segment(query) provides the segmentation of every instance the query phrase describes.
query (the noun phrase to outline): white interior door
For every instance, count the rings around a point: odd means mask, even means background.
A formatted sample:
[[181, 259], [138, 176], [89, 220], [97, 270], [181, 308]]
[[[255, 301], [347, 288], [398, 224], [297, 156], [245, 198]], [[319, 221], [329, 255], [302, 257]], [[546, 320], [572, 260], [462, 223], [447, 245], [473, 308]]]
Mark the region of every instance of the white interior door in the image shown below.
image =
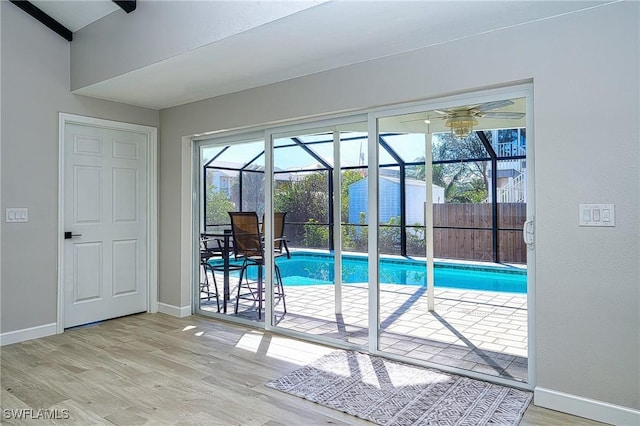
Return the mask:
[[131, 131], [118, 130], [82, 124], [66, 123], [64, 134], [64, 223], [65, 238], [63, 248], [64, 328], [70, 327], [147, 310], [148, 275], [147, 270], [147, 178], [148, 134]]

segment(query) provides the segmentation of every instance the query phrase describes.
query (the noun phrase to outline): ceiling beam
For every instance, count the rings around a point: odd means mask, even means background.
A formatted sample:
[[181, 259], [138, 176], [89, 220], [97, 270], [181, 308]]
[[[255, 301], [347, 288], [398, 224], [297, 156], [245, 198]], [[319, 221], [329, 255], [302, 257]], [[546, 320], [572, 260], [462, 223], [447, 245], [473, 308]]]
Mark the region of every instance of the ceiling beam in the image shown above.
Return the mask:
[[115, 3], [127, 13], [129, 13], [135, 10], [137, 6], [136, 4], [136, 0], [113, 0], [114, 4]]
[[64, 38], [70, 42], [73, 40], [73, 33], [57, 21], [34, 5], [29, 1], [23, 0], [9, 0], [15, 5]]

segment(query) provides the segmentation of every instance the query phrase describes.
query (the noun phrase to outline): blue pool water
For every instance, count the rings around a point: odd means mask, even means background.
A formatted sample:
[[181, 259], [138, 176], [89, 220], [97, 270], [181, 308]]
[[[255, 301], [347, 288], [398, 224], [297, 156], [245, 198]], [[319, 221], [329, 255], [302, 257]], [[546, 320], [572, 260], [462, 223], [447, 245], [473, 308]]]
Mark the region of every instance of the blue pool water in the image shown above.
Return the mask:
[[[526, 270], [511, 268], [502, 269], [487, 267], [478, 267], [459, 264], [436, 263], [434, 272], [435, 276], [435, 286], [451, 288], [519, 293], [526, 293], [527, 289]], [[300, 252], [294, 252], [289, 260], [283, 257], [277, 260], [285, 286], [292, 286], [326, 284], [332, 284], [334, 276], [333, 259], [332, 255]], [[408, 259], [391, 259], [381, 258], [379, 263], [380, 283], [386, 283], [421, 286], [426, 286], [426, 269], [425, 262]], [[368, 257], [343, 255], [342, 260], [342, 282], [346, 284], [368, 282]], [[254, 274], [254, 280], [257, 272], [249, 271], [250, 277]]]

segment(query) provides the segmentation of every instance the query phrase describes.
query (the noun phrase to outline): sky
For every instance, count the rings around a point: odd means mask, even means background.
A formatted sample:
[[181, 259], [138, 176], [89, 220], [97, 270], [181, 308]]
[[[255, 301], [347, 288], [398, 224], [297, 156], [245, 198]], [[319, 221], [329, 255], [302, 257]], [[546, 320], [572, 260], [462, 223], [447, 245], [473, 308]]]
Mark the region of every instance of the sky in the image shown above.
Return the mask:
[[[340, 146], [341, 166], [356, 166], [362, 164], [367, 165], [368, 140], [364, 133], [341, 132], [343, 140]], [[424, 134], [405, 134], [384, 137], [387, 142], [403, 160], [410, 162], [419, 158], [423, 158], [425, 154], [425, 139]], [[319, 162], [299, 146], [275, 148], [274, 152], [274, 167], [281, 170], [304, 168]], [[241, 143], [231, 145], [217, 160], [233, 163], [245, 164], [264, 150], [264, 140], [257, 140], [249, 142]], [[333, 166], [333, 143], [328, 143], [310, 145], [309, 147], [325, 161]], [[219, 153], [226, 146], [209, 146], [202, 149], [203, 164]], [[395, 163], [393, 159], [382, 147], [379, 151], [379, 163], [384, 164]], [[330, 140], [331, 135], [315, 136], [302, 136], [298, 137], [304, 141]], [[290, 138], [275, 139], [275, 146], [287, 145], [292, 143]], [[264, 166], [264, 154], [253, 163]], [[347, 140], [355, 136], [359, 139]]]

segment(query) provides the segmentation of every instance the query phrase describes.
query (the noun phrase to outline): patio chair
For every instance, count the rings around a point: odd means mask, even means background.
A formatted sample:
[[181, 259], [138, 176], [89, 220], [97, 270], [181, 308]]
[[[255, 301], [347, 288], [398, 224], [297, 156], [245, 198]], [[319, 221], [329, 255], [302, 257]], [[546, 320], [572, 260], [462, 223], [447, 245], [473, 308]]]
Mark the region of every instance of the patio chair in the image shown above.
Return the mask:
[[[243, 260], [238, 287], [235, 309], [235, 313], [238, 313], [240, 299], [249, 299], [258, 303], [258, 318], [261, 319], [262, 305], [264, 298], [263, 278], [262, 274], [264, 263], [264, 241], [256, 212], [229, 212], [236, 256]], [[284, 214], [276, 214], [281, 225], [276, 224], [275, 230], [280, 233], [275, 234], [274, 249], [274, 257], [278, 257], [288, 253], [285, 239], [282, 234], [284, 229]], [[274, 294], [283, 304], [283, 309], [286, 314], [286, 304], [281, 274], [277, 263], [274, 269], [275, 273]], [[251, 266], [257, 266], [257, 286], [253, 287], [249, 280], [247, 268]], [[243, 286], [248, 291], [242, 294]]]
[[[211, 240], [201, 235], [200, 244], [200, 264], [202, 269], [202, 273], [200, 281], [200, 300], [205, 300], [210, 301], [213, 296], [216, 300], [217, 311], [220, 312], [219, 294], [216, 280], [214, 267], [209, 262], [210, 259], [217, 256], [222, 256], [220, 250], [216, 248], [217, 241]], [[208, 272], [212, 273], [211, 274], [213, 285], [213, 292], [211, 289]]]
[[[273, 235], [274, 233], [274, 257], [278, 257], [284, 255], [290, 258], [290, 253], [287, 245], [287, 241], [284, 235], [284, 231], [285, 221], [286, 212], [274, 212], [274, 220], [273, 224], [274, 230]], [[263, 213], [261, 231], [264, 237], [264, 226], [265, 222]]]

